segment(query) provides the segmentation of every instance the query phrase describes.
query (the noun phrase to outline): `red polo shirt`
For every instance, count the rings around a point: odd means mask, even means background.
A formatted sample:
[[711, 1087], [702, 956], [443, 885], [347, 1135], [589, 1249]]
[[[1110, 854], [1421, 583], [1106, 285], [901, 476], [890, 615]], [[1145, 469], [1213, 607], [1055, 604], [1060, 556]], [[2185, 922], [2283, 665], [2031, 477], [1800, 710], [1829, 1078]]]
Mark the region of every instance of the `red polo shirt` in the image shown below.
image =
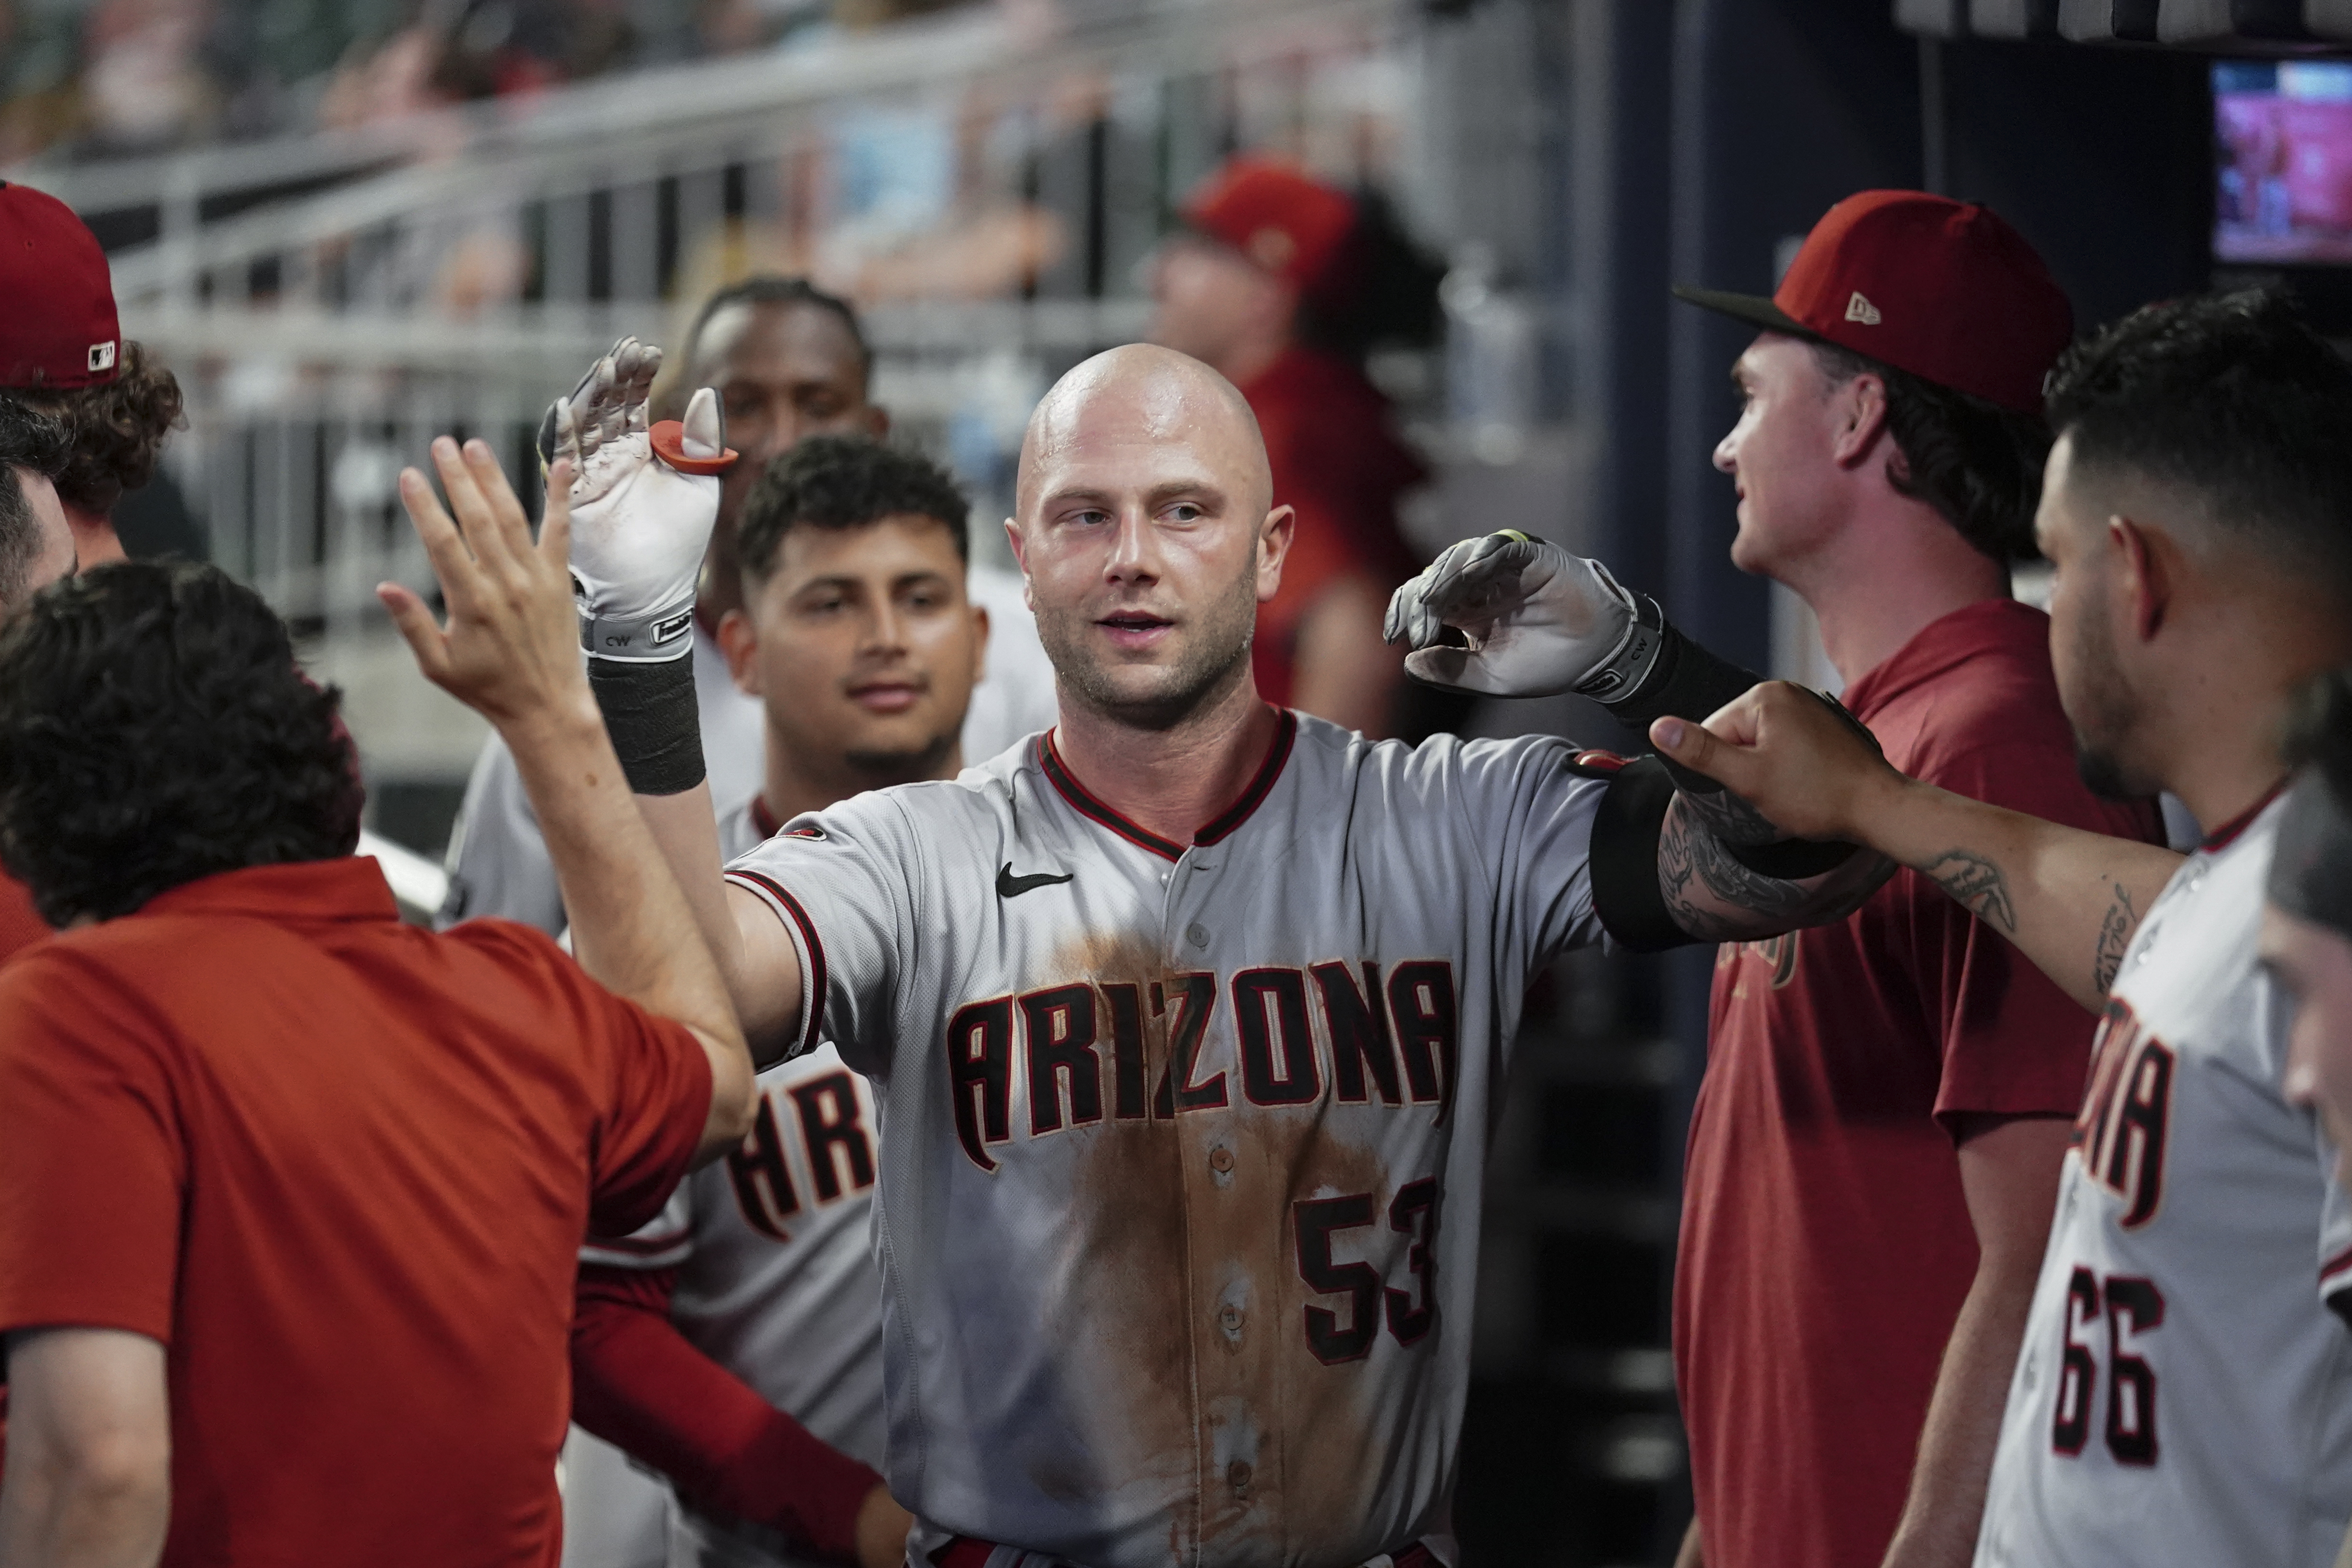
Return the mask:
[[0, 872], [0, 960], [51, 934], [50, 929], [37, 913], [28, 890], [22, 883]]
[[[1903, 870], [1844, 923], [1719, 950], [1707, 1061], [1690, 1133], [1675, 1307], [1675, 1356], [1707, 1568], [1877, 1568], [1900, 1515], [1938, 1364], [1979, 1261], [1952, 1139], [1955, 1118], [1973, 1114], [2073, 1116], [2084, 1091], [2093, 1020], [2021, 955], [1916, 873]], [[2102, 833], [2163, 841], [2155, 803], [2099, 801], [2080, 783], [2049, 660], [2047, 617], [2007, 600], [1973, 603], [1932, 623], [1844, 695], [1899, 769], [1957, 792]]]
[[553, 1564], [561, 1539], [554, 1469], [569, 1408], [568, 1347], [577, 1247], [589, 1229], [621, 1235], [651, 1218], [688, 1166], [708, 1113], [709, 1070], [692, 1034], [601, 989], [539, 931], [480, 920], [439, 936], [403, 924], [374, 861], [349, 858], [230, 872], [165, 892], [134, 915], [58, 935], [0, 969], [0, 1333], [52, 1324], [129, 1329], [168, 1345], [173, 1505], [163, 1563], [283, 1568]]

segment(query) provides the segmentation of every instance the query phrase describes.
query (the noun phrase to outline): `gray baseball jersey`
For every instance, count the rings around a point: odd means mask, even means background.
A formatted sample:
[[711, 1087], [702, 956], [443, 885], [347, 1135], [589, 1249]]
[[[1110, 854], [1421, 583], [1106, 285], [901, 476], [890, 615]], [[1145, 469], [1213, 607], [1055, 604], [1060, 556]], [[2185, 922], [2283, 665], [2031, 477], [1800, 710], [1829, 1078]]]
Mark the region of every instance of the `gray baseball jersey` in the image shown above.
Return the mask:
[[826, 1037], [877, 1086], [885, 1131], [877, 1199], [892, 1491], [931, 1527], [1105, 1568], [1243, 1563], [1352, 1565], [1447, 1530], [1468, 1364], [1483, 1166], [1527, 981], [1557, 952], [1600, 939], [1586, 859], [1601, 784], [1576, 775], [1566, 741], [1372, 743], [1322, 721], [1286, 714], [1266, 762], [1239, 800], [1181, 845], [1126, 820], [1087, 790], [1043, 735], [950, 781], [873, 791], [794, 822], [729, 868], [775, 911], [804, 964], [803, 1044]]
[[[555, 935], [565, 925], [560, 893], [530, 806], [508, 749], [494, 733], [487, 742], [470, 778], [446, 860], [450, 892], [436, 923], [444, 927], [463, 918], [489, 915], [525, 922]], [[991, 617], [991, 634], [984, 675], [973, 691], [961, 737], [966, 758], [988, 757], [1055, 722], [1053, 670], [1037, 637], [1020, 577], [984, 566], [973, 566], [968, 575], [968, 593]], [[737, 689], [715, 640], [697, 627], [692, 652], [706, 765], [715, 810], [724, 818], [760, 789], [765, 767], [761, 704]]]
[[2329, 1176], [2333, 1160], [2310, 1113], [2288, 1105], [2280, 1092], [2286, 1027], [2282, 999], [2256, 966], [2255, 946], [2279, 810], [2274, 802], [2232, 838], [2190, 855], [2148, 913], [2126, 952], [2095, 1047], [2091, 1080], [2062, 1176], [2060, 1201], [2003, 1420], [1977, 1556], [1980, 1567], [2141, 1568], [2150, 1563], [2324, 1568], [2334, 1562], [2352, 1510], [2352, 1335], [2324, 1303], [2352, 1284], [2352, 1214]]
[[[657, 1218], [625, 1239], [590, 1241], [582, 1260], [622, 1268], [677, 1268], [671, 1319], [693, 1344], [827, 1443], [877, 1469], [885, 1453], [880, 1296], [871, 1248], [871, 1198], [877, 1175], [873, 1093], [828, 1044], [761, 1072], [754, 1127], [738, 1151], [688, 1176]], [[817, 1568], [816, 1561], [793, 1554], [774, 1533], [681, 1508], [672, 1520], [668, 1560], [673, 1568]], [[719, 824], [723, 852], [739, 856], [763, 838], [749, 802]]]

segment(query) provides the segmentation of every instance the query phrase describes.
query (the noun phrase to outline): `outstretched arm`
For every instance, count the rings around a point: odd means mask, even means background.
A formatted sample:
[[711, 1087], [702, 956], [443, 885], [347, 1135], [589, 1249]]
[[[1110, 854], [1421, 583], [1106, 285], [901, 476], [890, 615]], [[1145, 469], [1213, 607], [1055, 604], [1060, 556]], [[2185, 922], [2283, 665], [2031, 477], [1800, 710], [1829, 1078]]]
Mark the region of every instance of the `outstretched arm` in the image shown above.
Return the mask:
[[[1498, 695], [1582, 695], [1635, 728], [1667, 713], [1699, 719], [1755, 685], [1757, 676], [1710, 653], [1666, 622], [1654, 601], [1622, 589], [1602, 565], [1513, 530], [1454, 544], [1391, 598], [1385, 631], [1388, 640], [1410, 644], [1406, 670], [1428, 684]], [[1603, 920], [1618, 940], [1638, 949], [1759, 937], [1843, 917], [1885, 881], [1893, 865], [1846, 845], [1790, 844], [1789, 833], [1706, 778], [1676, 768], [1638, 763], [1615, 779], [1596, 834], [1595, 893]]]
[[[720, 981], [728, 1012], [762, 1066], [781, 1057], [794, 1038], [802, 991], [799, 960], [781, 925], [758, 900], [724, 884], [715, 821], [702, 764], [690, 657], [696, 577], [717, 512], [720, 470], [729, 462], [715, 393], [698, 392], [684, 422], [650, 426], [646, 404], [660, 353], [625, 339], [550, 410], [540, 441], [549, 473], [550, 523], [562, 500], [569, 540], [530, 593], [533, 612], [563, 628], [564, 701], [577, 706], [597, 730], [604, 786], [629, 805], [632, 831], [607, 842], [608, 856], [661, 871], [679, 902], [666, 927], [674, 940], [697, 935]], [[575, 899], [627, 885], [627, 878], [562, 877], [558, 870], [576, 941], [593, 941]], [[514, 734], [507, 734], [552, 851], [556, 843], [546, 803]], [[430, 616], [403, 590], [385, 591], [404, 630], [430, 627]], [[487, 449], [466, 463], [482, 470], [477, 488], [512, 497]], [[484, 609], [507, 638], [524, 610], [521, 597]], [[403, 493], [424, 531], [430, 492], [420, 477]], [[516, 695], [519, 724], [546, 705], [537, 695]], [[502, 728], [499, 716], [461, 692]]]
[[1657, 875], [1667, 913], [1680, 931], [1701, 941], [1747, 941], [1845, 917], [1892, 875], [1893, 863], [1868, 852], [1848, 855], [1828, 871], [1809, 876], [1777, 875], [1759, 868], [1757, 851], [1786, 841], [1786, 836], [1745, 801], [1727, 791], [1677, 790], [1658, 832]]
[[1653, 724], [1652, 738], [1664, 756], [1719, 780], [1774, 823], [1805, 839], [1856, 841], [1921, 873], [2017, 946], [2070, 996], [2095, 1012], [2102, 1005], [2137, 926], [2183, 858], [2166, 848], [2074, 829], [1958, 796], [1897, 773], [1810, 694], [1783, 683], [1767, 683], [1699, 725], [1670, 717]]
[[702, 1045], [712, 1072], [712, 1095], [698, 1157], [714, 1158], [748, 1132], [754, 1104], [753, 1069], [724, 986], [679, 889], [630, 796], [577, 656], [568, 570], [567, 462], [554, 467], [548, 511], [538, 539], [487, 444], [436, 441], [433, 458], [456, 517], [439, 507], [425, 476], [412, 468], [401, 476], [402, 495], [443, 589], [450, 617], [446, 630], [414, 592], [390, 583], [378, 590], [427, 678], [485, 715], [507, 740], [539, 817], [572, 923], [575, 955], [584, 969], [613, 991], [688, 1028]]

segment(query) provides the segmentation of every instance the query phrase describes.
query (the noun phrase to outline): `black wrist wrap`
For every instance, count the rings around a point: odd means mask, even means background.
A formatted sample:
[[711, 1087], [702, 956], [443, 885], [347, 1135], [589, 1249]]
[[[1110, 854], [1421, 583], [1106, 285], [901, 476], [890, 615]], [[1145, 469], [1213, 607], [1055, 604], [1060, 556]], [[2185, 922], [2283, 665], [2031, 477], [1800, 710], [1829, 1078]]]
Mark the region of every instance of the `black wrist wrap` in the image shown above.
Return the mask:
[[1649, 757], [1630, 762], [1613, 773], [1598, 808], [1591, 832], [1589, 864], [1596, 915], [1617, 945], [1634, 952], [1654, 952], [1693, 944], [1696, 940], [1679, 927], [1667, 909], [1660, 884], [1657, 858], [1664, 819], [1676, 789], [1660, 758]]
[[[1656, 621], [1657, 652], [1634, 685], [1622, 695], [1595, 697], [1622, 723], [1643, 734], [1655, 718], [1671, 716], [1699, 723], [1757, 685], [1763, 678], [1717, 655], [1659, 616]], [[1720, 791], [1721, 784], [1667, 759], [1660, 758], [1676, 784], [1685, 791], [1712, 794]], [[1654, 605], [1646, 605], [1654, 616]]]
[[589, 658], [590, 679], [613, 744], [634, 793], [669, 796], [690, 789], [706, 778], [691, 656], [656, 663]]

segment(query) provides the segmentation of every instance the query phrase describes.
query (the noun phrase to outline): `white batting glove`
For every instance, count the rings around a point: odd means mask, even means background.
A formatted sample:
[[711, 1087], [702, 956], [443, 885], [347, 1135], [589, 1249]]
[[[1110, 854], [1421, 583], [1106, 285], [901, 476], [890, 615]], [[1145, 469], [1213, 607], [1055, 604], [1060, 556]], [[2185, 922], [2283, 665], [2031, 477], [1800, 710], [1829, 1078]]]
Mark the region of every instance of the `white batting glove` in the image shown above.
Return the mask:
[[[1598, 561], [1572, 556], [1556, 545], [1508, 529], [1453, 545], [1391, 597], [1384, 624], [1385, 641], [1409, 644], [1406, 671], [1425, 684], [1496, 695], [1529, 697], [1575, 691], [1604, 676], [1637, 635], [1638, 603]], [[1461, 636], [1448, 641], [1448, 628]]]
[[698, 575], [719, 508], [721, 474], [737, 456], [724, 446], [723, 415], [711, 388], [695, 392], [684, 420], [648, 424], [647, 398], [663, 357], [658, 349], [626, 337], [595, 364], [571, 394], [552, 404], [539, 434], [542, 461], [570, 455], [576, 464], [571, 487], [571, 567], [583, 648], [598, 658], [625, 663], [665, 663], [687, 655]]

